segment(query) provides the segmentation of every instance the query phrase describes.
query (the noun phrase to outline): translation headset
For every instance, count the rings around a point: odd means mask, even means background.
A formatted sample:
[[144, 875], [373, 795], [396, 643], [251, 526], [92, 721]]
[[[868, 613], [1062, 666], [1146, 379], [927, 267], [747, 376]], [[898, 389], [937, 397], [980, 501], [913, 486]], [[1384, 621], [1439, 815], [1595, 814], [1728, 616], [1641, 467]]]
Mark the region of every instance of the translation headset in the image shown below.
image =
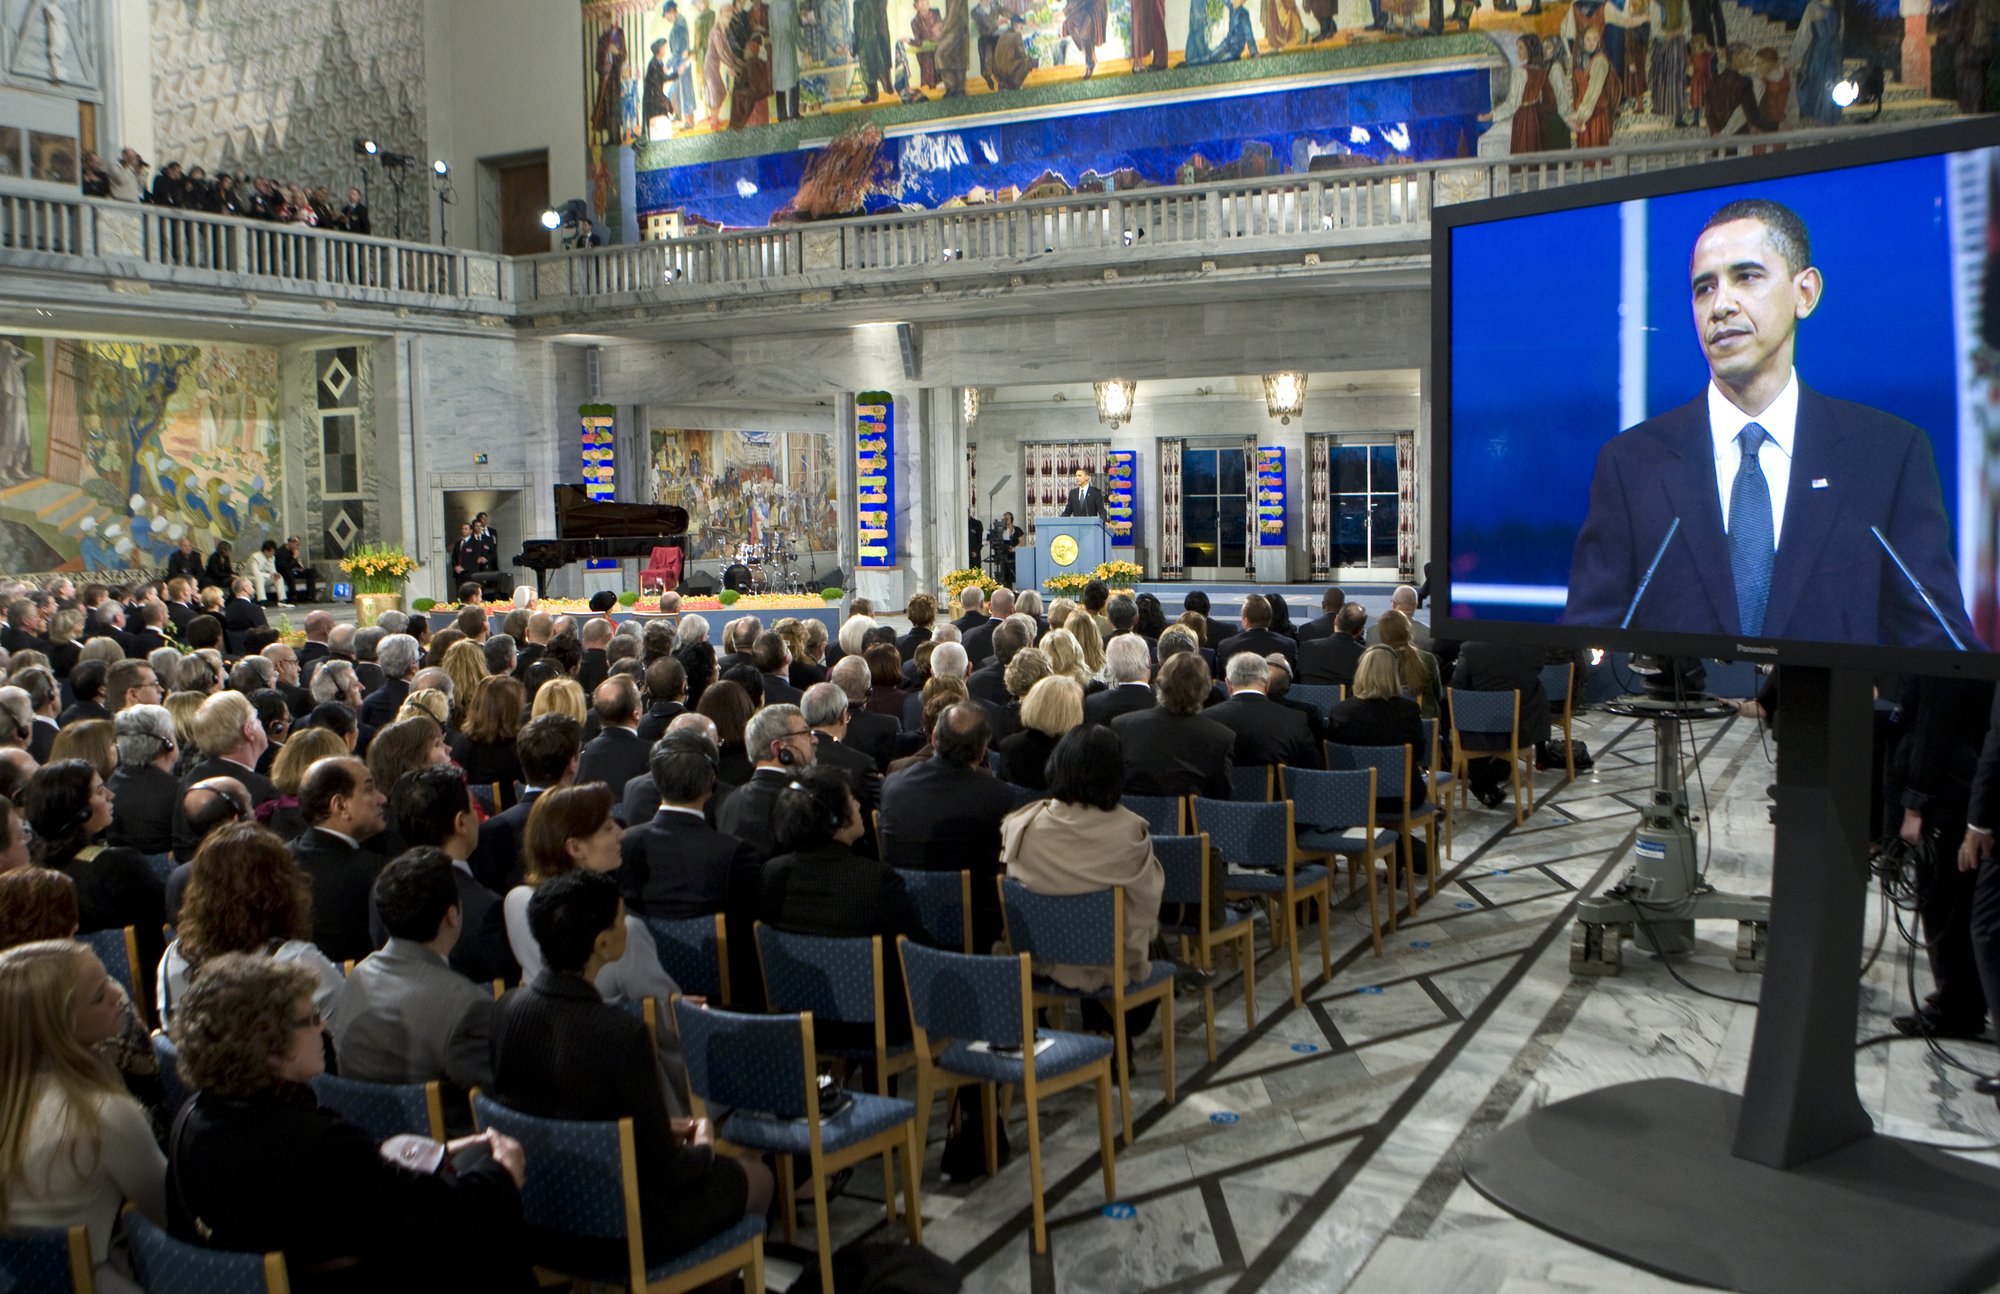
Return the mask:
[[800, 792], [806, 796], [812, 806], [819, 829], [829, 836], [835, 833], [844, 825], [846, 815], [838, 814], [813, 794], [811, 789], [801, 782], [794, 780], [788, 784], [787, 789]]

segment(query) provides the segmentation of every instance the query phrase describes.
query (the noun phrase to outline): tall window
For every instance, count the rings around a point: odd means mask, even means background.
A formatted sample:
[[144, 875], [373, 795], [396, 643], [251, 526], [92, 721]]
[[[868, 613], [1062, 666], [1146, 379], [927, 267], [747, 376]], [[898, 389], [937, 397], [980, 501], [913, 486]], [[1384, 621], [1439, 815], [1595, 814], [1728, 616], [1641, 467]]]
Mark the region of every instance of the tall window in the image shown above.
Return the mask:
[[1209, 571], [1231, 568], [1240, 572], [1246, 564], [1246, 529], [1247, 507], [1245, 458], [1240, 439], [1227, 447], [1206, 447], [1191, 443], [1182, 450], [1181, 501], [1183, 525], [1184, 566]]
[[1334, 494], [1333, 563], [1336, 568], [1397, 568], [1400, 506], [1397, 452], [1394, 443], [1361, 444], [1345, 443], [1334, 445], [1330, 467]]

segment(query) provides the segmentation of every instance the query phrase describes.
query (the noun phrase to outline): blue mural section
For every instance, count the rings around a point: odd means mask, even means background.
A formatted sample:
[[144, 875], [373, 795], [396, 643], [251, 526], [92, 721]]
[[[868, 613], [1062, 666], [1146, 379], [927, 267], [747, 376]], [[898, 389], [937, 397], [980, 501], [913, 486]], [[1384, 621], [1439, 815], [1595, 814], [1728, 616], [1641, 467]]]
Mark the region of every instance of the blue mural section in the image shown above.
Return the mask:
[[[1488, 72], [1477, 68], [1205, 99], [1129, 104], [1101, 111], [1024, 119], [889, 138], [883, 145], [886, 181], [869, 202], [870, 211], [910, 205], [933, 209], [956, 197], [973, 201], [1060, 181], [1067, 189], [1124, 188], [1295, 173], [1342, 164], [1341, 156], [1377, 162], [1422, 161], [1473, 155], [1492, 103]], [[638, 173], [638, 208], [643, 215], [674, 210], [732, 227], [763, 226], [792, 196], [818, 150], [798, 150]]]

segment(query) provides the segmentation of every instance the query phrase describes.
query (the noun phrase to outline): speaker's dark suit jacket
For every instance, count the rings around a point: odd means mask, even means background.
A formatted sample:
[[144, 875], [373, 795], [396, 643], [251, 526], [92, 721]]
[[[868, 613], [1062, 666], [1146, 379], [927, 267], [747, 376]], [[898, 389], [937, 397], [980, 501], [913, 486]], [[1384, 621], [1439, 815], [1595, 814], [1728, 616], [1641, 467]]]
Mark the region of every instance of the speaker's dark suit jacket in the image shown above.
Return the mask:
[[1116, 717], [1110, 726], [1124, 746], [1127, 794], [1173, 796], [1193, 794], [1216, 799], [1232, 799], [1231, 770], [1235, 731], [1204, 716], [1174, 716], [1158, 706]]
[[1235, 692], [1226, 703], [1206, 709], [1201, 716], [1229, 728], [1236, 735], [1231, 757], [1235, 765], [1279, 764], [1315, 769], [1322, 767], [1322, 759], [1305, 716], [1254, 691]]
[[[1967, 648], [1979, 649], [1964, 608], [1932, 444], [1920, 428], [1867, 406], [1830, 398], [1801, 385], [1783, 528], [1775, 557], [1761, 637], [1954, 649], [1943, 628], [1870, 530], [1877, 526]], [[1737, 636], [1741, 629], [1704, 395], [1614, 437], [1599, 454], [1588, 514], [1575, 546], [1564, 620], [1569, 624], [1617, 626], [1624, 622], [1640, 581], [1677, 517], [1680, 523], [1630, 621], [1630, 628]]]
[[576, 782], [581, 785], [600, 781], [610, 788], [614, 796], [621, 796], [628, 781], [633, 777], [649, 771], [649, 745], [633, 730], [621, 727], [606, 727], [583, 748], [579, 760]]
[[1335, 633], [1323, 637], [1301, 642], [1298, 649], [1298, 682], [1311, 685], [1351, 685], [1354, 671], [1365, 649], [1364, 645], [1345, 633]]
[[1065, 506], [1061, 515], [1068, 517], [1093, 516], [1102, 516], [1105, 508], [1105, 498], [1102, 491], [1093, 486], [1081, 491], [1073, 487], [1067, 493]]
[[1085, 697], [1083, 708], [1085, 722], [1108, 725], [1120, 715], [1153, 708], [1157, 702], [1150, 684], [1128, 682]]

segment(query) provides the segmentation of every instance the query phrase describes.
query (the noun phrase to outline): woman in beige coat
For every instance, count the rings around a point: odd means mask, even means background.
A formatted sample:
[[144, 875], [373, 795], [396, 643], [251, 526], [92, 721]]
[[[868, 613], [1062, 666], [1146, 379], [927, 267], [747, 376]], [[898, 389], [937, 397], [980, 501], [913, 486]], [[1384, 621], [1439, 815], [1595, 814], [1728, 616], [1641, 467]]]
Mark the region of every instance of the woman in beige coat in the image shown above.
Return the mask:
[[[1018, 809], [1002, 822], [1003, 861], [1008, 877], [1043, 895], [1078, 895], [1120, 886], [1125, 887], [1124, 956], [1127, 983], [1146, 978], [1151, 969], [1149, 947], [1157, 934], [1164, 873], [1152, 850], [1146, 820], [1120, 804], [1124, 778], [1123, 746], [1108, 727], [1089, 725], [1070, 729], [1048, 759], [1049, 797]], [[1034, 971], [1070, 988], [1092, 991], [1110, 987], [1112, 967], [1036, 963]], [[1109, 1030], [1109, 1013], [1096, 1003], [1085, 1001], [1083, 1015], [1085, 1028]], [[1128, 1013], [1128, 1031], [1137, 1033], [1150, 1025], [1157, 1004], [1150, 1002]]]

